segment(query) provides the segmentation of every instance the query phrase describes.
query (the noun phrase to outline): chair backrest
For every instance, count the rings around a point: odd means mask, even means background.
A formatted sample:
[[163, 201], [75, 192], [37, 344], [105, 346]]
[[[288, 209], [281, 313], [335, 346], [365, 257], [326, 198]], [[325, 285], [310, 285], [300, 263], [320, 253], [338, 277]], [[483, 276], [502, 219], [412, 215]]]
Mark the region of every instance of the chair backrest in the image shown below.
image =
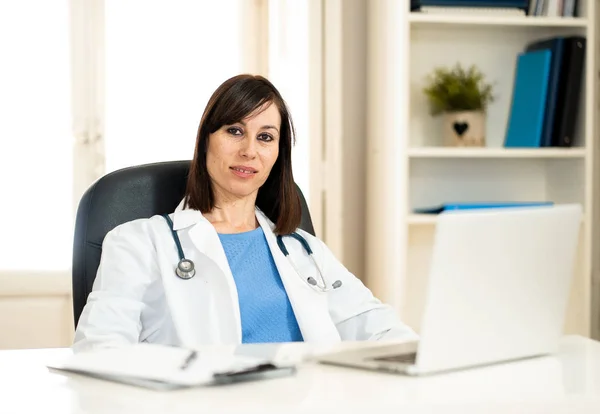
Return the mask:
[[[183, 197], [190, 165], [190, 161], [174, 161], [142, 165], [121, 169], [105, 175], [93, 184], [83, 195], [78, 208], [75, 225], [72, 267], [72, 289], [75, 327], [93, 286], [100, 260], [102, 249], [102, 243], [106, 234], [118, 225], [139, 218], [148, 218], [158, 214], [164, 214], [173, 212]], [[314, 230], [307, 204], [302, 193], [298, 187], [302, 205], [302, 219], [300, 228], [314, 235]]]

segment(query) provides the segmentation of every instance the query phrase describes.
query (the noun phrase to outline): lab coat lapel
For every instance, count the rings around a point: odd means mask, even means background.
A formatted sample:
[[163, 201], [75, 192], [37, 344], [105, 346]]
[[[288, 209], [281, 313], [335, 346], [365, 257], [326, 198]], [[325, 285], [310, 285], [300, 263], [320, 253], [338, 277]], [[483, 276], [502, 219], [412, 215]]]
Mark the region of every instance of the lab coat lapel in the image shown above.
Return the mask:
[[217, 233], [213, 226], [199, 211], [190, 210], [176, 211], [173, 216], [174, 229], [179, 231], [181, 242], [186, 255], [194, 261], [196, 268], [196, 276], [188, 280], [184, 280], [174, 277], [170, 287], [176, 291], [174, 297], [178, 298], [169, 302], [175, 319], [179, 321], [178, 326], [179, 334], [193, 344], [219, 343], [224, 344], [241, 344], [241, 320], [236, 286], [223, 248]]
[[[314, 289], [298, 275], [288, 258], [282, 252], [278, 246], [276, 236], [273, 232], [274, 225], [258, 208], [256, 216], [263, 230], [275, 263], [285, 288], [305, 342], [340, 342], [339, 334], [329, 315], [327, 299], [327, 294]], [[285, 238], [286, 243], [290, 243], [291, 238]], [[288, 248], [292, 256], [292, 250]]]

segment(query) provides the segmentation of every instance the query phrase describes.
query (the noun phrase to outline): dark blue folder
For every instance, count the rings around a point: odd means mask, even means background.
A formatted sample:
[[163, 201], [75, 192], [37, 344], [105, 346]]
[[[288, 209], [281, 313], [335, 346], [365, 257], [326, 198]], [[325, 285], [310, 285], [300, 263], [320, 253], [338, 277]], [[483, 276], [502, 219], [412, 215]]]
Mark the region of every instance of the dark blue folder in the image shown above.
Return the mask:
[[540, 147], [541, 143], [546, 109], [551, 61], [551, 50], [541, 50], [540, 51], [522, 52], [517, 58], [511, 105], [505, 139], [505, 147], [526, 147], [531, 148]]
[[541, 144], [542, 147], [551, 147], [557, 140], [552, 137], [558, 133], [557, 126], [557, 122], [559, 103], [559, 95], [561, 91], [561, 81], [564, 77], [563, 69], [563, 65], [565, 46], [565, 37], [556, 37], [549, 39], [541, 40], [528, 45], [526, 51], [530, 51], [547, 50], [551, 52], [551, 61], [549, 78], [548, 83], [548, 89], [547, 102], [542, 133]]

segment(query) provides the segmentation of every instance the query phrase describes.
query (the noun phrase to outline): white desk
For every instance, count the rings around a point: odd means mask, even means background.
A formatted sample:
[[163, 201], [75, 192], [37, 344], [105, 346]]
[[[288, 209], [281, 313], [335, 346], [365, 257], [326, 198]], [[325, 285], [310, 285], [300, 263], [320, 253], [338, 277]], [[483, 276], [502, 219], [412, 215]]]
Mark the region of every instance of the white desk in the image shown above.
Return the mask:
[[451, 412], [487, 414], [494, 413], [600, 413], [600, 343], [579, 337], [565, 337], [562, 342], [560, 354], [555, 357], [546, 357], [506, 364], [421, 378], [415, 378], [307, 363], [301, 365], [296, 376], [220, 387], [201, 388], [178, 391], [158, 392], [103, 381], [75, 375], [50, 372], [44, 365], [51, 360], [69, 355], [69, 349], [55, 349], [0, 351], [0, 414], [23, 413], [97, 414], [168, 413], [273, 413], [282, 414], [303, 412], [358, 413], [446, 413]]

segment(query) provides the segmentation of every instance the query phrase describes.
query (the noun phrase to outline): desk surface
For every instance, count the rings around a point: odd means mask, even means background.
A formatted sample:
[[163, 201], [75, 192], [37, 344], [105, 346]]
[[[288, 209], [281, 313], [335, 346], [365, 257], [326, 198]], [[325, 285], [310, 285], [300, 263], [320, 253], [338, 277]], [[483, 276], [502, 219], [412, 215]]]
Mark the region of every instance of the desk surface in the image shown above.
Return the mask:
[[307, 362], [301, 365], [296, 376], [234, 385], [162, 392], [152, 391], [71, 374], [66, 374], [49, 371], [44, 364], [71, 354], [69, 349], [18, 350], [0, 351], [0, 414], [48, 412], [66, 414], [171, 413], [272, 413], [325, 412], [331, 410], [335, 413], [358, 412], [432, 413], [437, 412], [484, 413], [600, 413], [600, 343], [579, 337], [564, 337], [558, 355], [420, 378], [328, 366]]

